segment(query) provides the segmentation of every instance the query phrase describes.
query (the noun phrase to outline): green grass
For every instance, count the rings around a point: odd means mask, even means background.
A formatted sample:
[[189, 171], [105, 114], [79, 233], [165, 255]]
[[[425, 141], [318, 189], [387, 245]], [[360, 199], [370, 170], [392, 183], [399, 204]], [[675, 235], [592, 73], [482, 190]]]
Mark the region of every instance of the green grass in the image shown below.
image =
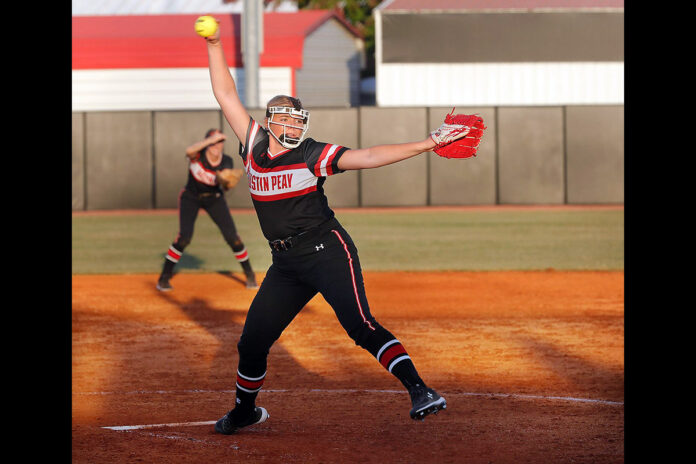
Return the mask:
[[[389, 270], [532, 270], [553, 268], [559, 270], [624, 270], [624, 214], [623, 210], [555, 210], [447, 211], [437, 210], [421, 212], [407, 211], [359, 212], [337, 210], [337, 216], [357, 245], [362, 266], [366, 271]], [[117, 216], [72, 216], [72, 273], [79, 274], [120, 273], [158, 273], [161, 269], [163, 257], [178, 230], [177, 214], [125, 214]], [[193, 239], [176, 268], [180, 272], [241, 271], [214, 223], [202, 212], [197, 221]], [[252, 264], [257, 271], [263, 272], [271, 264], [270, 252], [254, 214], [235, 214], [234, 218], [237, 228], [249, 251]]]

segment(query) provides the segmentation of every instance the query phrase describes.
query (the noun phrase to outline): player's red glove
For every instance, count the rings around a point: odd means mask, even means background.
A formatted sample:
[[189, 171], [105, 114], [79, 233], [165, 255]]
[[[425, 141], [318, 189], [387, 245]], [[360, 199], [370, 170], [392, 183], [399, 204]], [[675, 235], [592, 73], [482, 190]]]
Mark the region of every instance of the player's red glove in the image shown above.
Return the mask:
[[454, 114], [454, 107], [452, 112], [445, 117], [445, 121], [439, 128], [431, 132], [430, 136], [438, 145], [432, 150], [440, 156], [447, 158], [467, 158], [475, 156], [484, 131], [486, 128], [481, 117], [477, 115]]

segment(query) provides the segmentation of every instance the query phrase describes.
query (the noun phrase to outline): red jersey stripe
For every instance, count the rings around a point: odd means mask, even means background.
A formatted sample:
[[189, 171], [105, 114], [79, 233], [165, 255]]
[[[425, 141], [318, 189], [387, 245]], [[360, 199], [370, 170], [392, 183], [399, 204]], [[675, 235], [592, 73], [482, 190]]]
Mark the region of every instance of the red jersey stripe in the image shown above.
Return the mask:
[[317, 190], [317, 186], [315, 185], [308, 188], [298, 191], [289, 192], [275, 195], [267, 195], [267, 196], [251, 194], [251, 196], [254, 200], [261, 201], [272, 201], [300, 196], [313, 192]]
[[332, 166], [333, 160], [341, 148], [344, 148], [341, 146], [337, 146], [329, 158], [326, 165], [326, 171], [328, 176], [333, 175], [333, 170]]
[[295, 169], [309, 169], [305, 163], [300, 163], [289, 165], [278, 166], [270, 168], [264, 168], [259, 166], [255, 161], [252, 156], [250, 159], [252, 167], [254, 170], [260, 173], [269, 172], [275, 172], [288, 170]]
[[321, 167], [322, 161], [326, 156], [332, 145], [331, 144], [327, 144], [322, 151], [315, 165], [314, 173], [316, 177], [322, 177], [321, 171]]

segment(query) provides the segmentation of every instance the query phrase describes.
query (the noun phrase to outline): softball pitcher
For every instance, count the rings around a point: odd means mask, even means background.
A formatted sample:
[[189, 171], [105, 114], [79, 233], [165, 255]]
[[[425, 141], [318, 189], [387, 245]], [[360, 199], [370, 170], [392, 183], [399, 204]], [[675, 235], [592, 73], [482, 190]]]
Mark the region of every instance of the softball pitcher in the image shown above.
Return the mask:
[[420, 419], [446, 408], [446, 400], [423, 381], [402, 343], [376, 320], [371, 313], [365, 291], [358, 252], [353, 241], [329, 208], [323, 185], [327, 177], [349, 170], [375, 168], [401, 161], [431, 150], [451, 133], [458, 132], [453, 138], [462, 137], [467, 133], [460, 127], [440, 128], [436, 136], [420, 141], [355, 149], [305, 138], [309, 126], [310, 114], [297, 98], [281, 95], [269, 100], [263, 122], [252, 119], [241, 102], [226, 62], [219, 31], [206, 38], [211, 81], [214, 94], [230, 126], [244, 146], [240, 154], [248, 179], [250, 192], [262, 231], [271, 249], [272, 263], [249, 309], [238, 347], [239, 356], [236, 383], [236, 406], [218, 420], [214, 428], [217, 433], [231, 434], [247, 426], [264, 422], [269, 416], [265, 408], [256, 406], [256, 399], [266, 376], [269, 349], [304, 306], [319, 292], [331, 306], [341, 325], [356, 344], [371, 353], [382, 366], [399, 380], [411, 395], [410, 418]]

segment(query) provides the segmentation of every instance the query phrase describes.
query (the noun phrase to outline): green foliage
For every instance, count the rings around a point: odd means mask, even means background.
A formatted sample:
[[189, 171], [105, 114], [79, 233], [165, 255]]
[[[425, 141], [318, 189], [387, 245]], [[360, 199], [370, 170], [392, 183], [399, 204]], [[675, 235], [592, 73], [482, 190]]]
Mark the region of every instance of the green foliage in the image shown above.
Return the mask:
[[[371, 212], [336, 211], [337, 216], [357, 245], [362, 266], [365, 271], [394, 270], [540, 270], [552, 268], [559, 270], [623, 270], [624, 250], [624, 210], [587, 210], [437, 211], [415, 212], [407, 210]], [[178, 224], [177, 214], [134, 214], [95, 216], [74, 215], [72, 219], [72, 273], [77, 274], [120, 273], [159, 273], [167, 249], [176, 235]], [[211, 272], [224, 271], [241, 272], [241, 268], [213, 222], [205, 213], [197, 219], [194, 236], [177, 267], [178, 272]], [[239, 233], [247, 246], [252, 264], [257, 271], [264, 272], [270, 264], [270, 251], [261, 231], [255, 214], [251, 211], [233, 216]]]

